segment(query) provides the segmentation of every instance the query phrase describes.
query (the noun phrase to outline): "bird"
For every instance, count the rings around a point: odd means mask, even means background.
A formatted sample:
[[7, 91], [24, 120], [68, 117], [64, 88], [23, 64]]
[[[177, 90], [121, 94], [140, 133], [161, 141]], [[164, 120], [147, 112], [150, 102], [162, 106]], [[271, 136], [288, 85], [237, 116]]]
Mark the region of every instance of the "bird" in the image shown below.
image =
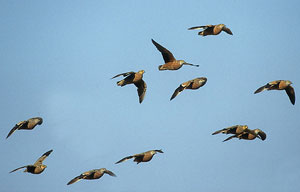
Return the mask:
[[236, 125], [229, 127], [216, 131], [213, 133], [211, 134], [213, 135], [221, 133], [226, 134], [238, 134], [243, 133], [247, 128], [248, 130], [248, 126], [246, 125]]
[[207, 78], [205, 77], [198, 77], [200, 78], [196, 78], [192, 80], [182, 83], [174, 92], [170, 99], [171, 100], [173, 99], [184, 90], [186, 89], [190, 89], [194, 90], [199, 88], [205, 85], [207, 81]]
[[139, 103], [142, 103], [143, 100], [146, 92], [147, 86], [145, 82], [143, 80], [143, 74], [146, 72], [143, 70], [141, 70], [137, 72], [128, 72], [119, 74], [111, 78], [112, 79], [121, 76], [127, 77], [126, 78], [122, 80], [117, 82], [117, 85], [122, 87], [128, 84], [134, 84], [137, 88], [137, 90], [139, 98]]
[[10, 173], [11, 173], [23, 168], [27, 168], [23, 171], [25, 172], [28, 172], [34, 174], [39, 174], [43, 172], [47, 166], [42, 164], [45, 159], [50, 155], [53, 150], [50, 150], [48, 151], [41, 156], [33, 165], [28, 165], [20, 167], [9, 172]]
[[110, 175], [111, 176], [116, 177], [116, 175], [112, 172], [108, 170], [105, 168], [101, 168], [99, 169], [95, 169], [88, 171], [85, 172], [74, 178], [66, 184], [68, 185], [72, 184], [82, 179], [91, 180], [98, 179], [102, 177], [105, 173]]
[[204, 36], [211, 35], [217, 35], [221, 33], [223, 31], [224, 31], [229, 34], [232, 35], [233, 35], [233, 34], [229, 28], [227, 28], [225, 24], [220, 24], [216, 25], [213, 25], [199, 26], [188, 28], [188, 30], [203, 29], [205, 30], [199, 32], [198, 35]]
[[20, 129], [27, 130], [31, 130], [37, 125], [41, 125], [43, 123], [43, 119], [40, 117], [35, 117], [24, 121], [21, 121], [14, 126], [9, 133], [6, 138], [6, 139], [13, 133], [17, 130], [22, 130]]
[[196, 65], [188, 63], [183, 60], [176, 60], [172, 53], [170, 51], [159, 44], [152, 39], [152, 42], [161, 53], [165, 62], [165, 64], [161, 65], [159, 65], [158, 69], [161, 70], [177, 70], [181, 68], [183, 64], [184, 65], [189, 65], [199, 67], [199, 65]]
[[234, 134], [234, 135], [229, 137], [222, 142], [224, 142], [229, 140], [233, 138], [235, 138], [247, 140], [252, 140], [256, 138], [258, 138], [262, 140], [265, 140], [266, 139], [266, 135], [262, 130], [258, 129], [250, 130], [251, 129], [246, 129], [245, 131], [239, 134]]
[[290, 100], [293, 105], [295, 104], [295, 92], [293, 87], [291, 86], [292, 82], [288, 80], [276, 80], [271, 82], [270, 82], [263, 86], [257, 89], [254, 93], [255, 94], [256, 94], [265, 90], [285, 90]]
[[157, 152], [161, 153], [165, 153], [161, 150], [152, 150], [138, 154], [132, 155], [133, 156], [128, 156], [122, 159], [115, 163], [116, 164], [126, 161], [132, 158], [134, 158], [134, 162], [138, 162], [136, 163], [138, 164], [142, 162], [146, 162], [150, 161]]

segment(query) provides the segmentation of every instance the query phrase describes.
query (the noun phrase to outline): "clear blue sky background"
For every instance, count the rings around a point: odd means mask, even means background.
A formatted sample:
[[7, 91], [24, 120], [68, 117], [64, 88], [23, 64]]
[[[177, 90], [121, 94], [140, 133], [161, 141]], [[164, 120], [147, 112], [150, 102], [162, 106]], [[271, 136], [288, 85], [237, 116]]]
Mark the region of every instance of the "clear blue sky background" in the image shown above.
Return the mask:
[[[262, 192], [269, 191], [278, 192], [287, 191], [294, 192], [300, 189], [299, 116], [300, 72], [299, 1], [240, 1], [236, 0], [212, 1], [163, 1], [159, 0], [147, 1], [2, 1], [0, 3], [0, 85], [1, 89], [0, 112], [1, 119], [0, 140], [0, 191], [7, 192], [99, 191], [118, 192], [150, 192], [154, 191], [185, 192], [201, 191], [206, 192]], [[223, 143], [226, 135], [210, 135], [216, 130], [238, 124], [246, 124], [252, 129], [259, 128], [266, 132], [267, 140], [233, 140]], [[117, 87], [116, 82], [121, 79], [109, 79], [116, 74], [145, 69], [144, 79], [148, 86], [144, 102], [139, 104], [135, 86]], [[176, 71], [158, 71], [158, 65], [164, 64], [162, 57], [151, 42], [151, 38], [172, 51], [175, 57], [201, 66], [199, 68], [186, 66]], [[271, 91], [253, 95], [256, 89], [270, 81], [279, 79], [292, 80], [296, 94], [296, 104], [292, 106], [285, 91]], [[225, 23], [232, 31], [234, 36], [223, 33], [217, 36], [202, 37], [197, 35], [198, 31], [187, 31], [190, 26]], [[84, 180], [69, 186], [65, 185], [69, 180], [86, 170], [104, 167], [116, 173], [116, 178], [105, 175], [99, 180], [89, 181]], [[44, 162], [48, 167], [41, 175], [35, 175], [21, 172], [9, 173], [12, 169], [35, 162], [37, 158], [50, 149], [55, 150]], [[131, 160], [115, 166], [115, 162], [126, 156], [152, 149], [162, 149], [165, 153], [156, 155], [151, 162], [136, 165]], [[168, 100], [180, 83], [201, 76], [208, 77], [207, 85], [197, 90], [186, 90], [173, 100]], [[4, 139], [12, 127], [18, 122], [36, 116], [42, 116], [45, 122], [31, 131], [16, 131], [9, 139]]]

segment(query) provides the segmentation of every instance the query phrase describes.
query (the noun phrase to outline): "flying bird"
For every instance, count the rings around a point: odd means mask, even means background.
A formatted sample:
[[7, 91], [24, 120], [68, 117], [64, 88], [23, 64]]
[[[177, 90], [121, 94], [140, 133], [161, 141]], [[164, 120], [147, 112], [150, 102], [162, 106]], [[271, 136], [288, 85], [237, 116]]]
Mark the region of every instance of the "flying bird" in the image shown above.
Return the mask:
[[102, 177], [105, 173], [110, 175], [111, 176], [117, 177], [116, 176], [113, 172], [112, 172], [106, 169], [106, 168], [102, 168], [100, 169], [96, 169], [88, 171], [87, 171], [76, 177], [66, 184], [68, 185], [72, 184], [82, 179], [91, 180], [98, 179]]
[[252, 140], [256, 138], [258, 138], [262, 140], [265, 140], [266, 139], [266, 135], [262, 130], [258, 129], [250, 130], [251, 129], [246, 129], [245, 131], [239, 134], [235, 134], [235, 135], [229, 137], [222, 142], [224, 142], [229, 140], [233, 138], [235, 138], [247, 140]]
[[165, 153], [161, 150], [151, 150], [149, 151], [138, 154], [132, 155], [133, 156], [128, 156], [122, 159], [115, 163], [116, 164], [126, 161], [132, 158], [134, 158], [134, 162], [137, 162], [138, 165], [140, 162], [146, 162], [150, 161], [157, 152], [161, 153]]
[[152, 39], [152, 42], [161, 53], [165, 62], [165, 64], [163, 65], [159, 65], [159, 70], [177, 70], [181, 68], [183, 64], [184, 65], [189, 65], [199, 67], [199, 65], [196, 65], [188, 63], [183, 60], [176, 60], [172, 53], [170, 51], [159, 44]]
[[145, 82], [143, 80], [143, 74], [146, 72], [143, 70], [141, 70], [137, 72], [128, 72], [119, 74], [113, 77], [112, 78], [112, 79], [117, 77], [122, 76], [126, 77], [126, 78], [122, 80], [117, 82], [117, 85], [122, 87], [128, 84], [134, 84], [137, 88], [137, 90], [139, 98], [139, 103], [142, 103], [143, 100], [146, 92], [147, 86]]
[[11, 173], [23, 168], [27, 168], [23, 171], [25, 172], [28, 172], [34, 174], [38, 174], [42, 173], [47, 166], [42, 164], [45, 159], [50, 155], [53, 150], [51, 150], [45, 153], [32, 165], [28, 165], [20, 167], [9, 172]]
[[171, 100], [173, 99], [184, 90], [186, 89], [190, 89], [194, 90], [199, 88], [205, 85], [207, 81], [207, 78], [205, 77], [199, 77], [201, 78], [197, 78], [183, 83], [177, 88], [173, 94], [170, 99]]
[[205, 30], [199, 32], [198, 35], [204, 36], [211, 35], [217, 35], [221, 33], [223, 31], [224, 31], [229, 34], [232, 35], [233, 35], [233, 34], [230, 29], [225, 26], [227, 25], [221, 24], [217, 24], [219, 25], [214, 25], [198, 26], [189, 28], [188, 30], [203, 29]]
[[261, 92], [265, 90], [285, 90], [287, 94], [288, 95], [290, 100], [293, 105], [295, 104], [295, 92], [293, 87], [291, 86], [292, 82], [288, 80], [278, 80], [270, 82], [263, 86], [257, 89], [254, 93], [255, 94]]
[[16, 124], [11, 130], [7, 136], [6, 139], [13, 133], [17, 130], [31, 130], [37, 125], [41, 125], [43, 123], [43, 119], [40, 117], [36, 117], [23, 121], [22, 121]]

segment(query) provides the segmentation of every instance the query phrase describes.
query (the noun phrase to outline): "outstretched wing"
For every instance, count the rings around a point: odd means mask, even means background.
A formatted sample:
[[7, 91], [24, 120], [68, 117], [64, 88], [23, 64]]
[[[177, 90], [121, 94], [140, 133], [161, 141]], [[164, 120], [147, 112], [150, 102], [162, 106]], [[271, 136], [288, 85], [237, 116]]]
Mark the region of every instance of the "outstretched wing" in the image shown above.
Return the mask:
[[124, 158], [115, 163], [116, 164], [126, 161], [134, 157], [135, 156], [128, 156]]
[[285, 90], [287, 94], [288, 95], [290, 100], [293, 105], [295, 104], [295, 92], [293, 87], [289, 85], [290, 86], [287, 86]]
[[223, 140], [223, 142], [227, 141], [233, 138], [238, 137], [237, 135], [234, 135], [227, 138], [228, 139]]
[[170, 51], [159, 44], [152, 39], [152, 42], [161, 53], [164, 59], [165, 63], [172, 62], [172, 61], [176, 61], [176, 60], [173, 55]]
[[134, 83], [137, 88], [137, 90], [139, 98], [139, 103], [142, 103], [143, 100], [146, 92], [147, 87], [146, 83], [142, 80], [139, 81], [135, 83]]
[[267, 90], [268, 86], [269, 87], [271, 86], [268, 84], [265, 85], [257, 89], [254, 93], [254, 94], [259, 93], [265, 90]]
[[134, 74], [135, 73], [131, 71], [131, 72], [122, 73], [115, 76], [111, 78], [111, 79], [121, 76], [125, 76], [123, 77], [130, 75], [130, 74]]
[[23, 168], [26, 168], [28, 165], [24, 166], [23, 166], [13, 170], [8, 173], [11, 173]]
[[210, 27], [213, 27], [213, 25], [207, 25], [205, 26], [197, 26], [189, 28], [187, 29], [189, 30], [193, 30], [202, 29], [206, 29]]
[[94, 170], [89, 170], [91, 171], [87, 171], [74, 178], [70, 181], [66, 184], [68, 185], [72, 184], [90, 175], [94, 172], [96, 171]]
[[13, 133], [18, 129], [24, 125], [27, 121], [22, 121], [20, 122], [13, 127], [7, 136], [6, 139]]
[[34, 164], [36, 166], [41, 165], [44, 160], [50, 155], [53, 150], [50, 150], [48, 151], [41, 156]]
[[188, 81], [186, 82], [181, 84], [174, 92], [170, 99], [171, 101], [173, 99], [185, 89], [186, 89], [186, 87], [190, 86], [190, 85], [192, 81]]

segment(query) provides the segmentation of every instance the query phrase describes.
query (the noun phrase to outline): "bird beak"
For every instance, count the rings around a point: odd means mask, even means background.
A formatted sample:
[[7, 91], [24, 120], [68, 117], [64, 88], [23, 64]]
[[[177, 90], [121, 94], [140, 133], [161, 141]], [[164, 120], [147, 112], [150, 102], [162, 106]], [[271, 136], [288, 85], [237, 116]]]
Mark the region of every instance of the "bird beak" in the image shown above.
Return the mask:
[[183, 65], [189, 65], [199, 67], [199, 65], [197, 65], [189, 63], [183, 63]]

